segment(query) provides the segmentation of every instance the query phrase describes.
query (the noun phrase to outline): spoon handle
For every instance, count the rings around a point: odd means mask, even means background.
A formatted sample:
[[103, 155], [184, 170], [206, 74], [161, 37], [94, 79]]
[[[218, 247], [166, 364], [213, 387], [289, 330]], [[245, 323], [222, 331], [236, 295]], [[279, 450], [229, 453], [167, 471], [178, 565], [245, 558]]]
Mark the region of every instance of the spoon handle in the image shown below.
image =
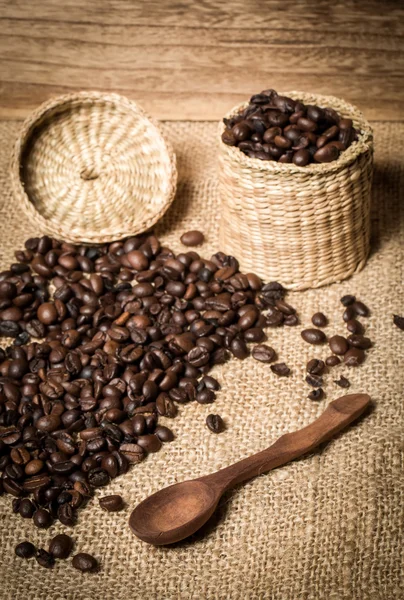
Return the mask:
[[213, 474], [203, 478], [208, 483], [215, 485], [223, 492], [242, 482], [289, 462], [312, 450], [323, 442], [327, 441], [355, 420], [363, 413], [370, 403], [370, 397], [366, 394], [351, 394], [339, 398], [331, 402], [323, 413], [311, 424], [295, 432], [283, 434], [271, 447], [242, 460]]

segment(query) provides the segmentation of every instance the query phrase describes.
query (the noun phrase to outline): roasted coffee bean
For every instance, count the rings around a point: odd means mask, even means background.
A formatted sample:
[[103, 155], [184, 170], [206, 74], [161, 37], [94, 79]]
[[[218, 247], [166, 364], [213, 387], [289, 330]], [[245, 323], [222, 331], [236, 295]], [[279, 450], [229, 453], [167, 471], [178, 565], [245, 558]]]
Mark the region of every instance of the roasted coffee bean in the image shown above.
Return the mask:
[[147, 453], [151, 453], [156, 452], [161, 449], [161, 441], [156, 435], [152, 434], [148, 434], [137, 437], [137, 445], [144, 449]]
[[196, 399], [198, 403], [203, 404], [209, 404], [214, 402], [216, 396], [213, 390], [207, 388], [200, 391], [196, 394]]
[[65, 534], [58, 534], [50, 541], [49, 546], [49, 552], [54, 558], [61, 559], [66, 559], [70, 554], [73, 547], [73, 541], [71, 537]]
[[96, 559], [92, 555], [85, 553], [78, 553], [73, 557], [72, 564], [73, 567], [83, 572], [92, 572], [96, 571], [98, 567], [98, 563]]
[[248, 329], [244, 333], [244, 337], [246, 342], [251, 343], [259, 343], [265, 340], [266, 337], [264, 332], [261, 328], [257, 327], [256, 327]]
[[358, 366], [364, 362], [366, 356], [364, 350], [355, 347], [348, 350], [344, 355], [344, 361], [347, 366], [351, 366], [355, 367]]
[[36, 553], [36, 554], [35, 558], [39, 565], [45, 568], [51, 568], [55, 565], [55, 560], [53, 556], [42, 548], [39, 548]]
[[331, 367], [340, 364], [341, 361], [339, 357], [334, 355], [328, 356], [325, 362], [326, 365]]
[[190, 247], [201, 245], [204, 241], [204, 236], [202, 232], [196, 230], [192, 230], [185, 233], [181, 236], [181, 243], [185, 245], [186, 246], [192, 246]]
[[230, 344], [230, 350], [233, 355], [237, 358], [242, 360], [248, 357], [249, 355], [249, 351], [246, 343], [243, 339], [239, 338], [234, 338]]
[[36, 551], [35, 547], [31, 542], [26, 541], [19, 543], [15, 548], [15, 553], [18, 557], [26, 559], [30, 558], [34, 556]]
[[348, 336], [347, 340], [350, 346], [351, 346], [365, 350], [370, 348], [372, 345], [372, 343], [370, 339], [364, 336], [356, 334], [352, 334]]
[[37, 311], [37, 315], [40, 322], [46, 325], [50, 325], [56, 322], [58, 317], [58, 314], [54, 303], [50, 302], [45, 303], [41, 304]]
[[306, 370], [309, 374], [314, 375], [321, 375], [323, 374], [325, 369], [325, 365], [324, 361], [317, 359], [312, 359], [307, 363], [306, 368]]
[[123, 509], [124, 505], [123, 498], [119, 495], [109, 495], [111, 496], [106, 496], [99, 499], [99, 504], [102, 509], [108, 512], [117, 512]]
[[210, 431], [214, 433], [220, 433], [225, 430], [225, 424], [222, 418], [218, 415], [213, 414], [209, 414], [206, 419], [206, 424]]
[[75, 511], [69, 503], [65, 503], [58, 507], [57, 516], [61, 523], [66, 526], [74, 526], [76, 521], [76, 515]]
[[322, 313], [320, 312], [316, 312], [312, 317], [312, 323], [317, 327], [323, 327], [327, 326], [328, 322], [328, 320], [326, 316]]
[[343, 355], [348, 351], [349, 347], [349, 345], [347, 339], [342, 336], [338, 335], [333, 335], [335, 336], [330, 337], [328, 342], [331, 350], [335, 355]]
[[404, 331], [404, 317], [397, 315], [393, 315], [393, 324], [400, 329]]
[[19, 506], [19, 514], [24, 518], [32, 518], [33, 516], [35, 511], [35, 507], [33, 503], [27, 498], [23, 498], [20, 503]]
[[269, 363], [276, 359], [276, 354], [275, 350], [271, 347], [267, 345], [263, 344], [259, 344], [254, 347], [252, 351], [252, 355], [255, 360], [265, 363]]
[[356, 300], [355, 296], [351, 295], [345, 295], [340, 300], [343, 305], [344, 306], [346, 307], [352, 305], [355, 301]]
[[130, 464], [137, 464], [146, 458], [146, 452], [144, 448], [137, 444], [133, 443], [125, 443], [120, 446], [120, 452], [126, 459]]
[[324, 343], [326, 341], [326, 337], [323, 331], [322, 331], [318, 329], [312, 329], [314, 328], [310, 329], [302, 330], [301, 335], [303, 339], [303, 340], [310, 344], [317, 345]]
[[353, 310], [354, 310], [357, 315], [365, 317], [369, 316], [369, 310], [367, 306], [362, 302], [356, 300], [352, 305]]
[[110, 480], [108, 473], [104, 469], [100, 468], [94, 468], [88, 472], [87, 478], [90, 485], [94, 487], [102, 487], [108, 484]]
[[353, 319], [357, 316], [356, 310], [354, 309], [354, 305], [352, 304], [353, 305], [348, 305], [343, 313], [343, 318], [344, 322], [347, 322]]
[[349, 332], [356, 334], [362, 335], [364, 333], [364, 329], [362, 324], [357, 320], [356, 319], [352, 319], [352, 320], [347, 321], [346, 325]]
[[339, 380], [334, 380], [334, 384], [335, 383], [340, 387], [344, 388], [348, 388], [350, 387], [350, 383], [348, 379], [341, 375]]
[[314, 375], [308, 374], [305, 379], [307, 383], [313, 387], [321, 387], [323, 384], [323, 378], [318, 375]]
[[42, 508], [38, 508], [33, 515], [33, 521], [36, 527], [41, 528], [49, 528], [53, 521], [51, 514], [46, 509]]
[[321, 387], [317, 387], [319, 388], [314, 389], [308, 394], [308, 398], [311, 400], [319, 401], [320, 400], [324, 397], [324, 392], [322, 388]]
[[278, 363], [274, 365], [269, 366], [272, 371], [272, 372], [279, 376], [289, 376], [290, 372], [291, 372], [289, 367], [284, 363]]

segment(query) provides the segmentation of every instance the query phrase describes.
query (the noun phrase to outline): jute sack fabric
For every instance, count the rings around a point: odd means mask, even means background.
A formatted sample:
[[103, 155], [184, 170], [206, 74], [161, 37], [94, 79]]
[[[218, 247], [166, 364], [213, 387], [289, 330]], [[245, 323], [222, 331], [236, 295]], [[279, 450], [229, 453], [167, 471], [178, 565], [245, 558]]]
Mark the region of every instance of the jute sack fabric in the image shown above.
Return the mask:
[[[225, 127], [222, 122], [218, 128], [220, 153], [219, 195], [221, 202], [220, 245], [227, 254], [240, 254], [242, 269], [253, 270], [266, 280], [277, 280], [289, 289], [300, 290], [316, 287], [343, 280], [364, 267], [369, 251], [370, 225], [370, 196], [373, 167], [373, 136], [371, 128], [364, 116], [357, 108], [338, 98], [293, 91], [284, 94], [306, 104], [332, 108], [345, 118], [351, 118], [355, 128], [360, 132], [356, 141], [334, 161], [329, 163], [311, 163], [305, 167], [251, 158], [235, 147], [224, 144], [220, 139]], [[226, 116], [231, 119], [247, 107], [248, 102], [235, 107]]]
[[[11, 514], [11, 497], [1, 497], [0, 597], [5, 600], [189, 600], [397, 600], [404, 597], [402, 545], [404, 516], [403, 447], [404, 333], [392, 325], [392, 313], [403, 313], [404, 167], [401, 161], [404, 127], [393, 123], [375, 123], [376, 157], [372, 221], [372, 250], [365, 268], [348, 281], [320, 289], [289, 293], [290, 302], [298, 309], [303, 327], [309, 325], [312, 313], [320, 309], [331, 319], [326, 334], [344, 333], [339, 297], [353, 292], [372, 308], [372, 316], [366, 321], [368, 335], [376, 342], [363, 365], [355, 370], [337, 366], [325, 379], [327, 398], [317, 404], [307, 399], [304, 366], [310, 357], [326, 358], [328, 349], [310, 347], [300, 339], [300, 327], [268, 332], [269, 342], [292, 370], [290, 378], [277, 378], [268, 367], [249, 358], [214, 368], [222, 387], [213, 406], [190, 405], [181, 407], [180, 416], [166, 423], [174, 429], [176, 440], [97, 494], [86, 509], [79, 512], [79, 524], [72, 530], [57, 523], [46, 531], [36, 530], [31, 522]], [[155, 548], [142, 543], [130, 533], [127, 523], [131, 508], [148, 495], [169, 484], [208, 473], [270, 445], [281, 434], [308, 424], [322, 412], [329, 401], [345, 393], [332, 382], [344, 373], [352, 382], [350, 391], [370, 392], [376, 408], [367, 416], [317, 453], [260, 477], [225, 496], [211, 524], [190, 541], [166, 548]], [[172, 143], [179, 162], [178, 196], [156, 231], [169, 246], [182, 251], [179, 235], [190, 228], [201, 228], [208, 238], [201, 250], [206, 257], [218, 249], [218, 206], [216, 146], [217, 123], [166, 123], [162, 130]], [[38, 233], [13, 200], [8, 171], [9, 155], [20, 125], [12, 122], [0, 124], [1, 264], [6, 267], [27, 236]], [[92, 552], [103, 566], [98, 574], [82, 574], [74, 570], [69, 561], [59, 561], [52, 572], [39, 567], [35, 560], [23, 561], [14, 556], [14, 546], [25, 538], [44, 548], [52, 536], [63, 531], [72, 534], [78, 551]], [[99, 508], [97, 498], [108, 493], [120, 493], [129, 505], [126, 511], [109, 515]], [[203, 422], [212, 409], [226, 420], [228, 430], [219, 436], [210, 433]]]

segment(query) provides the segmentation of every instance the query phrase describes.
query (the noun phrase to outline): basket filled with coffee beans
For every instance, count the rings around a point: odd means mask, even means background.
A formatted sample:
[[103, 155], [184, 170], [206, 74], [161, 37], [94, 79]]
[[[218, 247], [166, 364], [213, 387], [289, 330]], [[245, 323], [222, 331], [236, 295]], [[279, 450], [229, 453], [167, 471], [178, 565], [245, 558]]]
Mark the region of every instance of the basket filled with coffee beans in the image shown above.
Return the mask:
[[305, 289], [320, 286], [345, 279], [365, 266], [369, 248], [370, 226], [370, 200], [373, 166], [373, 135], [369, 124], [358, 109], [338, 98], [298, 92], [281, 94], [269, 89], [252, 96], [250, 102], [237, 105], [220, 123], [219, 184], [222, 207], [220, 232], [221, 246], [224, 252], [238, 255], [243, 269], [253, 268], [262, 278], [279, 281], [288, 289]]
[[54, 98], [40, 106], [24, 123], [15, 145], [12, 159], [11, 178], [15, 197], [24, 211], [42, 232], [73, 243], [105, 243], [144, 232], [159, 220], [173, 201], [176, 187], [177, 175], [175, 155], [170, 145], [163, 137], [157, 126], [136, 103], [120, 95], [84, 91]]

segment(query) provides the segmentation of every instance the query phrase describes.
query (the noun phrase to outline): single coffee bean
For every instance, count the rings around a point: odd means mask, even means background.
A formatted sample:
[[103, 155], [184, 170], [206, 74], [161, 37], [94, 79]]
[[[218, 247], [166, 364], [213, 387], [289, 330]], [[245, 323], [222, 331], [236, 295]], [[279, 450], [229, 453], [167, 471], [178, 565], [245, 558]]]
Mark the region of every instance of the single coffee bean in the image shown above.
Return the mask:
[[352, 307], [357, 315], [365, 317], [369, 316], [369, 310], [367, 306], [362, 302], [358, 301], [355, 301], [352, 306]]
[[274, 365], [269, 366], [271, 367], [270, 368], [276, 375], [281, 376], [289, 376], [290, 372], [291, 372], [289, 367], [284, 363], [278, 363]]
[[355, 348], [350, 349], [345, 353], [344, 357], [344, 361], [347, 366], [351, 366], [355, 367], [358, 366], [364, 362], [365, 358], [365, 353], [362, 349], [353, 347]]
[[327, 357], [325, 361], [325, 364], [328, 366], [332, 367], [337, 365], [340, 364], [341, 361], [339, 357], [334, 355], [330, 355], [332, 356]]
[[78, 553], [73, 557], [72, 564], [73, 567], [83, 572], [94, 572], [98, 567], [98, 562], [92, 555], [85, 553]]
[[314, 389], [308, 394], [308, 398], [311, 400], [319, 401], [320, 400], [324, 397], [324, 392], [322, 388], [321, 387], [317, 387], [319, 388]]
[[351, 295], [345, 295], [340, 300], [343, 305], [344, 306], [346, 307], [352, 305], [355, 301], [356, 300], [355, 296]]
[[23, 498], [20, 503], [19, 506], [19, 514], [24, 518], [32, 518], [34, 514], [35, 510], [35, 507], [33, 503], [27, 498]]
[[33, 521], [36, 527], [41, 528], [49, 528], [53, 521], [53, 519], [49, 511], [43, 508], [38, 508], [33, 515]]
[[236, 339], [233, 339], [230, 345], [230, 350], [233, 355], [237, 358], [242, 360], [248, 357], [249, 355], [249, 351], [245, 341], [243, 339], [239, 338], [234, 338]]
[[15, 548], [15, 553], [18, 557], [26, 559], [30, 558], [34, 556], [36, 551], [35, 547], [31, 542], [26, 541], [19, 543]]
[[356, 334], [352, 334], [348, 336], [347, 340], [350, 346], [364, 350], [369, 349], [372, 345], [372, 343], [370, 339], [364, 336]]
[[255, 360], [265, 363], [269, 363], [276, 359], [276, 354], [275, 350], [271, 347], [267, 345], [263, 344], [259, 344], [254, 347], [252, 351], [252, 355]]
[[206, 388], [202, 390], [196, 394], [196, 399], [198, 403], [203, 404], [208, 404], [213, 403], [216, 397], [214, 391]]
[[307, 363], [306, 368], [306, 370], [309, 374], [314, 375], [321, 375], [323, 374], [325, 369], [325, 365], [324, 361], [317, 359], [312, 359]]
[[50, 302], [45, 303], [40, 305], [37, 312], [37, 316], [40, 322], [46, 325], [50, 325], [56, 322], [58, 317], [58, 314], [54, 303]]
[[316, 312], [312, 317], [312, 323], [317, 327], [323, 327], [327, 326], [328, 322], [328, 320], [326, 316], [322, 313], [320, 312]]
[[173, 441], [174, 439], [174, 435], [172, 431], [168, 428], [164, 426], [160, 425], [159, 425], [154, 429], [154, 434], [164, 443]]
[[146, 452], [144, 448], [139, 445], [134, 443], [125, 443], [120, 446], [120, 451], [130, 464], [137, 464], [146, 458]]
[[357, 315], [356, 311], [353, 304], [352, 305], [348, 305], [343, 313], [343, 318], [344, 322], [347, 322], [354, 319]]
[[245, 331], [244, 335], [245, 341], [251, 343], [251, 342], [256, 343], [262, 342], [265, 338], [266, 337], [264, 332], [261, 328], [257, 327], [253, 327]]
[[404, 331], [404, 317], [397, 315], [393, 315], [393, 324], [400, 329]]
[[109, 495], [111, 496], [106, 496], [99, 499], [99, 504], [102, 509], [108, 512], [117, 512], [123, 509], [124, 505], [123, 498], [119, 495]]
[[340, 152], [335, 146], [328, 143], [319, 149], [315, 152], [313, 157], [316, 162], [322, 163], [326, 163], [336, 161], [339, 156]]
[[350, 387], [350, 383], [348, 379], [341, 375], [339, 380], [334, 380], [334, 384], [335, 383], [340, 387], [344, 388], [348, 388]]
[[339, 335], [336, 335], [329, 338], [329, 346], [332, 352], [337, 355], [343, 355], [348, 351], [349, 347], [348, 341], [344, 337]]
[[204, 242], [204, 234], [201, 232], [196, 230], [192, 230], [183, 234], [180, 239], [182, 244], [192, 247], [200, 245]]
[[295, 165], [302, 167], [306, 166], [311, 160], [311, 156], [310, 152], [306, 149], [302, 148], [303, 149], [298, 150], [294, 153], [293, 158], [292, 160]]
[[313, 387], [321, 387], [323, 384], [323, 378], [318, 375], [314, 375], [308, 374], [305, 379], [307, 383]]
[[221, 433], [225, 428], [225, 424], [222, 418], [218, 415], [213, 414], [209, 414], [206, 419], [206, 424], [210, 431], [214, 433]]
[[76, 513], [72, 506], [67, 502], [58, 507], [57, 516], [61, 523], [66, 526], [74, 526], [76, 521]]
[[206, 387], [207, 388], [211, 390], [216, 391], [220, 390], [220, 385], [218, 381], [213, 377], [208, 375], [205, 375], [202, 380], [202, 381]]
[[356, 319], [352, 319], [346, 323], [347, 328], [351, 333], [356, 334], [362, 335], [364, 333], [364, 329], [362, 323], [361, 323]]
[[54, 558], [61, 559], [66, 559], [70, 554], [73, 547], [73, 541], [71, 537], [65, 534], [58, 534], [50, 541], [49, 548], [49, 552]]
[[161, 442], [158, 436], [151, 434], [148, 434], [137, 437], [137, 445], [144, 449], [147, 453], [153, 453], [159, 451], [161, 447]]
[[324, 343], [326, 341], [326, 337], [323, 331], [322, 331], [318, 329], [312, 329], [314, 328], [310, 329], [302, 330], [301, 335], [303, 339], [303, 340], [310, 344], [317, 345]]

